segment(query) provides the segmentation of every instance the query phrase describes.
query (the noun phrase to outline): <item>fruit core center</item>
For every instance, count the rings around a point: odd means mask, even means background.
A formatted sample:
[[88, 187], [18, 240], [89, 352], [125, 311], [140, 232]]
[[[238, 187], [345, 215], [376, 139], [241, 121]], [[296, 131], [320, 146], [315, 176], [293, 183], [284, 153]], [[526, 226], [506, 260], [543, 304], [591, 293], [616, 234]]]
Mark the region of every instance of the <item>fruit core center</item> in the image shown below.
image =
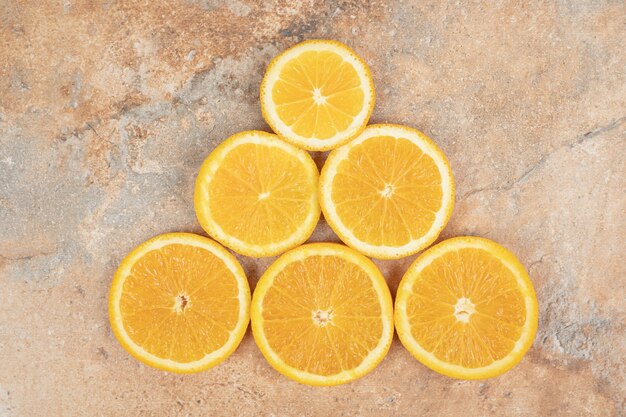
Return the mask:
[[457, 320], [464, 323], [468, 323], [472, 314], [476, 313], [475, 306], [470, 299], [463, 297], [458, 299], [456, 304], [454, 308], [454, 314]]
[[320, 327], [324, 327], [332, 323], [333, 312], [332, 309], [323, 310], [320, 309], [312, 311], [312, 319], [314, 324]]
[[319, 88], [315, 88], [313, 91], [313, 99], [315, 103], [319, 105], [327, 103], [326, 102], [326, 96], [322, 95], [321, 91]]
[[381, 196], [385, 198], [390, 198], [394, 191], [394, 189], [393, 185], [389, 184], [385, 184], [385, 187], [380, 192]]
[[190, 300], [188, 295], [186, 294], [180, 294], [176, 296], [175, 301], [174, 309], [176, 313], [180, 314], [184, 312], [190, 305]]
[[259, 201], [267, 199], [270, 195], [270, 194], [271, 193], [266, 191], [259, 194], [258, 197]]

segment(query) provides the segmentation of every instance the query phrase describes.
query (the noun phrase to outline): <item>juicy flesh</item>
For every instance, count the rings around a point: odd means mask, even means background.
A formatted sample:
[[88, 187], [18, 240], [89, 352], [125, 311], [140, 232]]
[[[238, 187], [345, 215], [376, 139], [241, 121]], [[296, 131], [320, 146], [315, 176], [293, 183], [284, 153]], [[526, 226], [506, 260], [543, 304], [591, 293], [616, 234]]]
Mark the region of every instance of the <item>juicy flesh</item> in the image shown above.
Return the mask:
[[401, 246], [424, 235], [431, 227], [442, 204], [441, 175], [432, 158], [424, 153], [409, 140], [384, 136], [371, 138], [352, 148], [347, 159], [339, 164], [333, 181], [331, 197], [342, 222], [359, 240], [375, 245]]
[[469, 368], [476, 368], [486, 366], [509, 355], [520, 336], [525, 323], [526, 311], [523, 295], [519, 289], [515, 276], [500, 260], [483, 250], [464, 248], [444, 255], [436, 259], [422, 271], [415, 282], [410, 296], [407, 302], [407, 313], [413, 336], [420, 346], [445, 362]]
[[300, 370], [319, 375], [333, 375], [342, 371], [356, 368], [378, 344], [383, 333], [382, 310], [377, 294], [368, 275], [359, 267], [339, 257], [317, 255], [290, 264], [277, 275], [264, 297], [262, 311], [264, 332], [271, 349], [288, 365]]
[[355, 117], [362, 111], [365, 98], [361, 86], [361, 81], [353, 66], [336, 53], [328, 51], [307, 51], [287, 62], [281, 69], [279, 77], [272, 89], [272, 100], [276, 106], [278, 117], [295, 133], [303, 137], [323, 139], [331, 138], [348, 129]]
[[303, 168], [299, 160], [282, 149], [254, 144], [243, 144], [230, 151], [211, 180], [208, 191], [210, 196], [209, 202], [211, 214], [215, 222], [228, 234], [249, 244], [263, 245], [288, 239], [304, 222], [309, 213], [314, 186], [314, 181]]
[[135, 263], [125, 281], [120, 301], [120, 308], [125, 330], [135, 343], [156, 356], [181, 363], [197, 361], [225, 344], [237, 323], [240, 306], [236, 279], [219, 258], [205, 249], [181, 244], [169, 244], [157, 250], [149, 251]]

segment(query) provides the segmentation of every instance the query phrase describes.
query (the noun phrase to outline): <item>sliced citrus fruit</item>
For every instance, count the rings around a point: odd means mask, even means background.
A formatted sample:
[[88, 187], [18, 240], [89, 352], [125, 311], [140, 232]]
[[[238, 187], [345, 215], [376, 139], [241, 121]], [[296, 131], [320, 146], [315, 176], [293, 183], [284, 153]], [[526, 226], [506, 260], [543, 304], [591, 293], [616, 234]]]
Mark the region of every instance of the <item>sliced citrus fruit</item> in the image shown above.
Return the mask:
[[233, 135], [217, 147], [204, 162], [197, 178], [194, 197], [196, 214], [203, 229], [214, 238], [226, 246], [241, 254], [256, 257], [277, 255], [304, 242], [311, 234], [320, 216], [320, 211], [316, 191], [319, 174], [316, 165], [308, 153], [281, 140], [276, 135], [259, 131], [247, 131]]
[[381, 124], [369, 126], [353, 141], [331, 152], [322, 170], [320, 181], [320, 204], [327, 222], [343, 242], [369, 256], [384, 259], [398, 258], [415, 253], [431, 244], [437, 237], [451, 216], [454, 199], [454, 182], [450, 166], [445, 156], [434, 143], [421, 132], [404, 126]]
[[312, 385], [334, 385], [349, 382], [364, 375], [376, 367], [388, 351], [393, 337], [392, 303], [390, 293], [383, 276], [371, 260], [346, 246], [330, 243], [314, 243], [301, 246], [284, 254], [273, 263], [260, 279], [255, 290], [251, 310], [252, 326], [254, 338], [261, 351], [270, 364], [282, 374], [301, 383]]
[[243, 270], [233, 255], [216, 242], [204, 237], [188, 233], [171, 233], [157, 236], [138, 246], [124, 258], [114, 276], [109, 297], [109, 313], [112, 330], [120, 343], [129, 353], [142, 362], [159, 369], [181, 373], [197, 372], [210, 368], [227, 358], [241, 342], [249, 322], [250, 290]]
[[263, 78], [260, 91], [261, 109], [266, 121], [279, 136], [295, 145], [308, 150], [326, 150], [334, 148], [349, 141], [355, 137], [365, 128], [374, 106], [375, 96], [372, 78], [367, 65], [353, 50], [340, 42], [328, 40], [310, 40], [298, 44], [288, 49], [271, 61]]
[[533, 286], [523, 266], [512, 253], [493, 241], [476, 237], [459, 237], [444, 241], [422, 253], [407, 271], [398, 288], [395, 306], [395, 323], [399, 337], [404, 346], [421, 362], [428, 367], [450, 377], [462, 379], [480, 379], [493, 377], [502, 374], [517, 364], [533, 343], [538, 323], [538, 305]]

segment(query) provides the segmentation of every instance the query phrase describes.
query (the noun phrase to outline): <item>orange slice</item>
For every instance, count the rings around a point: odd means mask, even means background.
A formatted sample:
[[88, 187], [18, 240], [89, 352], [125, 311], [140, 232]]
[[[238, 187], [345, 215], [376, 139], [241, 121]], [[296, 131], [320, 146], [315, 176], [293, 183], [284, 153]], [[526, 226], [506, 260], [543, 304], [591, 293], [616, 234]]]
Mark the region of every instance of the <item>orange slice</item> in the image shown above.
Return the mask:
[[374, 369], [387, 353], [393, 337], [392, 304], [390, 293], [385, 281], [377, 267], [367, 258], [353, 250], [342, 245], [330, 243], [315, 243], [301, 246], [286, 253], [270, 266], [260, 279], [255, 290], [251, 309], [252, 327], [254, 338], [261, 351], [270, 364], [281, 373], [303, 384], [316, 385], [333, 385], [345, 383], [360, 377]]
[[233, 135], [217, 147], [204, 162], [197, 178], [194, 197], [196, 213], [202, 227], [211, 236], [226, 246], [241, 254], [254, 257], [275, 256], [304, 242], [311, 234], [319, 218], [320, 210], [316, 192], [319, 174], [316, 165], [308, 153], [278, 139], [276, 135], [258, 131], [247, 131]]
[[355, 137], [365, 128], [374, 106], [375, 98], [373, 82], [369, 69], [362, 59], [351, 49], [340, 42], [328, 40], [310, 40], [298, 44], [288, 49], [272, 60], [267, 69], [262, 82], [260, 98], [262, 112], [267, 122], [280, 137], [299, 147], [310, 150], [326, 150], [334, 148], [349, 141]]
[[413, 356], [429, 368], [450, 377], [462, 379], [480, 379], [493, 377], [502, 374], [517, 364], [533, 343], [538, 323], [538, 304], [532, 284], [524, 268], [512, 253], [493, 241], [476, 237], [459, 237], [444, 241], [422, 253], [405, 274], [398, 288], [395, 306], [395, 323], [400, 340]]
[[243, 270], [233, 255], [217, 243], [207, 238], [187, 233], [170, 233], [152, 238], [131, 251], [121, 263], [113, 279], [109, 297], [109, 313], [112, 330], [120, 343], [128, 352], [143, 363], [164, 370], [181, 373], [198, 372], [209, 368], [226, 359], [236, 348], [244, 336], [249, 320], [250, 290]]
[[454, 200], [454, 182], [450, 166], [445, 156], [434, 143], [421, 132], [404, 126], [382, 124], [368, 126], [358, 138], [330, 153], [322, 170], [320, 181], [320, 204], [327, 222], [344, 243], [369, 256], [384, 259], [398, 258], [418, 252], [431, 244], [435, 240], [450, 218]]

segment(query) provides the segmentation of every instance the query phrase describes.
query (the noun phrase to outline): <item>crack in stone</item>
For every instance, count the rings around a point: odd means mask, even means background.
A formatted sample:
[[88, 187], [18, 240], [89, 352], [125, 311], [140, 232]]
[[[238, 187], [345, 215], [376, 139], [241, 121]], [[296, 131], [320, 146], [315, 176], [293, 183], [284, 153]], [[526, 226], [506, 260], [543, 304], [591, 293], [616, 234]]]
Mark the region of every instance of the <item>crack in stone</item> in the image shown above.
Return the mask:
[[25, 261], [30, 260], [37, 257], [48, 256], [55, 254], [58, 251], [54, 250], [56, 251], [37, 253], [29, 255], [19, 256], [10, 256], [2, 254], [0, 254], [0, 258], [10, 261]]
[[489, 186], [471, 190], [461, 196], [460, 200], [465, 199], [475, 194], [487, 191], [508, 191], [525, 182], [536, 172], [543, 167], [549, 158], [554, 154], [564, 148], [572, 149], [576, 146], [591, 139], [616, 128], [626, 122], [626, 116], [624, 116], [615, 120], [607, 125], [599, 127], [582, 135], [572, 142], [564, 144], [545, 154], [534, 164], [522, 174], [516, 178], [508, 181], [505, 185], [495, 186]]
[[622, 124], [626, 122], [626, 116], [616, 119], [616, 120], [609, 124], [595, 129], [586, 133], [574, 142], [568, 145], [571, 150], [574, 146], [601, 134], [612, 130], [618, 127]]
[[527, 268], [528, 272], [530, 273], [532, 268], [543, 263], [544, 259], [548, 257], [551, 257], [551, 254], [543, 254], [539, 259], [531, 263]]
[[[96, 130], [89, 122], [86, 122], [86, 126], [87, 125], [89, 129], [91, 129], [94, 133], [99, 139], [108, 143], [112, 146], [119, 148], [119, 145], [118, 145], [114, 143], [110, 140], [102, 137]], [[108, 164], [110, 168], [110, 163], [108, 163]]]

